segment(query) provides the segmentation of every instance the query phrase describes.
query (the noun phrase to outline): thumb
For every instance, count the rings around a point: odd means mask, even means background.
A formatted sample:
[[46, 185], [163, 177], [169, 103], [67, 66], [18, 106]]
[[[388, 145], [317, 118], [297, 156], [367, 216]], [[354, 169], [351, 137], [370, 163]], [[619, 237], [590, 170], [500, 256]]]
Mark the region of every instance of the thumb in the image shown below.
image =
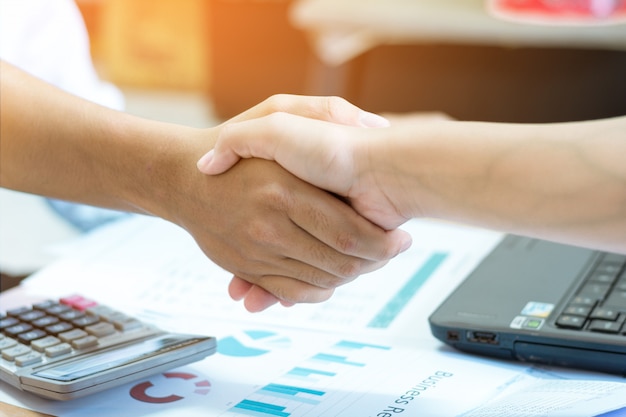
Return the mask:
[[201, 173], [209, 175], [215, 175], [220, 174], [226, 171], [235, 164], [241, 157], [229, 149], [224, 150], [221, 154], [219, 158], [215, 158], [215, 149], [211, 149], [198, 160], [197, 167]]

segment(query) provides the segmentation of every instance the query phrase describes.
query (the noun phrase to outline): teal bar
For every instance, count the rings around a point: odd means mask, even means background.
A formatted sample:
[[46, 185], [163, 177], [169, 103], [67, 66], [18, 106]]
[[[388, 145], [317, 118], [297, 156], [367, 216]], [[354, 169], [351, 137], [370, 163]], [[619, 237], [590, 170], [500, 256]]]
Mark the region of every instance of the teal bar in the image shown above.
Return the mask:
[[318, 360], [329, 362], [342, 364], [361, 367], [366, 365], [362, 363], [352, 362], [348, 361], [346, 357], [335, 355], [321, 353], [314, 356], [313, 359]]
[[347, 341], [341, 341], [334, 345], [340, 348], [344, 348], [358, 350], [366, 348], [369, 348], [385, 350], [390, 350], [391, 348], [390, 347], [370, 344], [366, 344], [357, 342]]
[[307, 368], [296, 367], [289, 371], [288, 374], [291, 375], [304, 377], [308, 377], [313, 375], [330, 376], [328, 377], [336, 376], [336, 373], [327, 371], [316, 370]]
[[387, 328], [392, 322], [402, 311], [423, 285], [443, 262], [449, 254], [443, 253], [434, 253], [411, 278], [368, 324], [369, 328]]
[[272, 396], [272, 397], [284, 399], [290, 402], [297, 402], [305, 404], [313, 405], [317, 405], [321, 403], [321, 400], [319, 400], [307, 397], [296, 395], [291, 392], [285, 391], [284, 393], [277, 390], [267, 390], [264, 388], [257, 392], [264, 395]]
[[269, 384], [262, 389], [266, 391], [281, 393], [289, 395], [296, 395], [299, 393], [304, 393], [318, 396], [322, 396], [326, 393], [321, 391], [311, 389], [291, 386], [276, 384]]
[[278, 406], [259, 402], [250, 400], [244, 400], [237, 404], [234, 408], [241, 410], [253, 412], [246, 414], [253, 415], [265, 415], [277, 417], [289, 417], [291, 413], [287, 413], [283, 411], [287, 407]]

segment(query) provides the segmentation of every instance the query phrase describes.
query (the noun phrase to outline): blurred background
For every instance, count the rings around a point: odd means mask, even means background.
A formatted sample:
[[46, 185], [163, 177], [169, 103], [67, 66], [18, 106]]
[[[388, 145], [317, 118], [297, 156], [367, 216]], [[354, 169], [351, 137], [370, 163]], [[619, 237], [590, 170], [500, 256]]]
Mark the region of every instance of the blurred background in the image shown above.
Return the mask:
[[[100, 77], [121, 89], [128, 112], [155, 119], [201, 127], [213, 126], [277, 93], [324, 95], [339, 95], [370, 111], [388, 113], [443, 112], [457, 119], [514, 122], [557, 122], [626, 115], [626, 1], [614, 1], [614, 14], [573, 26], [553, 13], [551, 22], [529, 22], [495, 14], [493, 8], [507, 5], [505, 0], [75, 0], [89, 33], [91, 56]], [[55, 258], [46, 248], [52, 243], [78, 235], [80, 231], [60, 219], [41, 200], [0, 189], [0, 270], [3, 274], [2, 289], [17, 282], [10, 277], [24, 277]], [[509, 5], [541, 5], [541, 1], [509, 0]], [[564, 19], [587, 18], [587, 8]]]
[[[76, 0], [84, 16], [92, 41], [92, 53], [102, 77], [125, 89], [181, 90], [205, 94], [218, 118], [231, 117], [275, 93], [314, 94], [338, 94], [370, 110], [384, 112], [443, 111], [456, 118], [519, 122], [545, 122], [603, 117], [623, 114], [626, 110], [626, 46], [624, 23], [597, 27], [550, 27], [500, 21], [487, 14], [487, 2], [480, 0], [329, 1], [301, 0]], [[344, 58], [324, 59], [324, 48], [330, 51], [339, 44], [366, 42], [358, 53], [346, 52]]]

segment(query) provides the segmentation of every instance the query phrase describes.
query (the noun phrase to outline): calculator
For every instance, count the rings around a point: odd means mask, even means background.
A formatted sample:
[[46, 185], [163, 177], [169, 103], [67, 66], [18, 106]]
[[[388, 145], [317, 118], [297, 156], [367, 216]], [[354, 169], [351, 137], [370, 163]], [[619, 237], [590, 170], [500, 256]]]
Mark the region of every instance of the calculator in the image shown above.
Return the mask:
[[182, 365], [197, 361], [215, 353], [217, 344], [214, 337], [195, 335], [171, 333], [80, 295], [73, 295], [64, 298], [49, 300], [3, 312], [0, 316], [0, 379], [20, 389], [48, 399], [69, 400], [97, 392]]

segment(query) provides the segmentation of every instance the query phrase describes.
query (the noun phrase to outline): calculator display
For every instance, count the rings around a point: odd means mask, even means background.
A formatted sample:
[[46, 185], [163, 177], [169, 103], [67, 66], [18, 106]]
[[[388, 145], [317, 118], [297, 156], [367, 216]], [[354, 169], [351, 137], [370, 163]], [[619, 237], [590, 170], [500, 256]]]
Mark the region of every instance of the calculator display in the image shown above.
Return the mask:
[[103, 371], [125, 365], [181, 347], [199, 340], [198, 338], [185, 336], [171, 335], [172, 334], [124, 347], [119, 347], [115, 349], [107, 351], [101, 351], [94, 355], [76, 359], [45, 370], [34, 372], [33, 375], [43, 378], [66, 382], [75, 380], [96, 374]]

